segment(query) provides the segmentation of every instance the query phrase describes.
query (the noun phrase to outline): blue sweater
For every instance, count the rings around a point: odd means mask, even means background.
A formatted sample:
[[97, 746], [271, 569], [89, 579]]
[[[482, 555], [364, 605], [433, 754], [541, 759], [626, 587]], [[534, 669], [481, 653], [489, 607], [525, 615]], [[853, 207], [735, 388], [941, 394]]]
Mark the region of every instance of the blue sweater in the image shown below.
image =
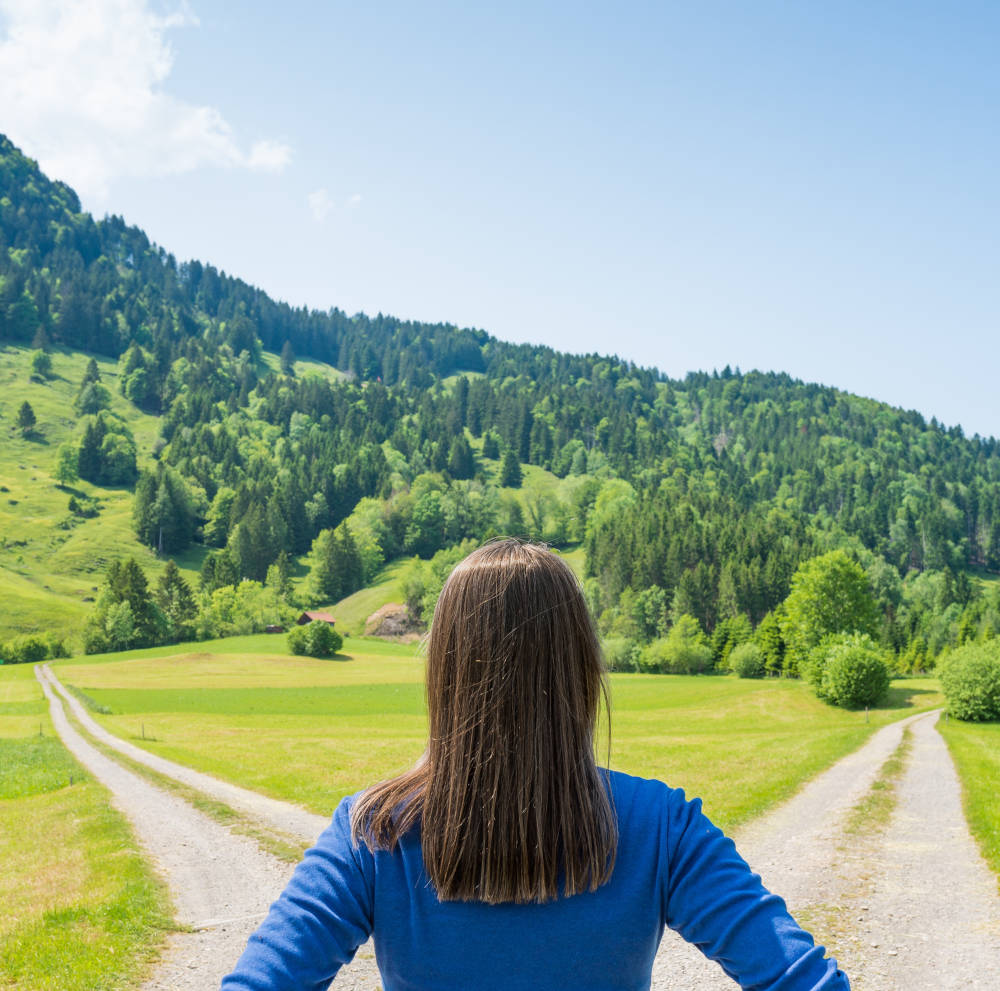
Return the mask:
[[658, 782], [611, 772], [610, 780], [619, 826], [617, 862], [611, 879], [596, 891], [541, 904], [502, 904], [439, 901], [423, 867], [419, 830], [411, 830], [392, 853], [353, 846], [350, 834], [351, 797], [340, 803], [329, 826], [303, 860], [222, 987], [223, 991], [310, 991], [326, 988], [336, 973], [372, 933], [385, 991], [500, 991], [649, 989], [653, 959], [666, 924], [719, 964], [742, 988], [769, 991], [850, 991], [848, 979], [789, 915], [782, 899], [766, 891], [726, 837], [702, 814], [700, 800], [686, 801], [683, 793]]

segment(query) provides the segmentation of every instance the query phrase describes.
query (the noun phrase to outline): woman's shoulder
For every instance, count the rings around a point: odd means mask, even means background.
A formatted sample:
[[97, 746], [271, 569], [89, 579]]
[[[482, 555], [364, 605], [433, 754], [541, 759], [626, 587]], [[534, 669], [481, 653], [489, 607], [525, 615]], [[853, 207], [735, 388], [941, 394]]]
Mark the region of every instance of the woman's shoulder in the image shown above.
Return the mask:
[[646, 801], [659, 801], [666, 802], [679, 797], [684, 802], [684, 793], [682, 789], [676, 788], [659, 779], [641, 777], [614, 770], [601, 770], [607, 777], [612, 795], [616, 800], [620, 798], [639, 799]]
[[682, 788], [674, 787], [659, 779], [639, 777], [618, 771], [606, 771], [610, 792], [620, 823], [627, 820], [649, 823], [653, 820], [666, 821], [682, 816], [692, 806], [700, 810], [700, 799], [689, 801]]

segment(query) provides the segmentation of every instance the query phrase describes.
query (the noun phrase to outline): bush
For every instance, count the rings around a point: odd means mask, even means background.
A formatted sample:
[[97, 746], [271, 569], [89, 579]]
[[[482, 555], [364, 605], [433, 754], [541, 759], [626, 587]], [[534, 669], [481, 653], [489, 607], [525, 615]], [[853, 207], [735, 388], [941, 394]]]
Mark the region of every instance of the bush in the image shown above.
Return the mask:
[[48, 648], [48, 656], [53, 659], [66, 658], [70, 657], [71, 653], [64, 637], [51, 631], [46, 637]]
[[750, 642], [744, 642], [734, 647], [731, 651], [728, 658], [728, 667], [741, 678], [761, 678], [766, 674], [764, 653], [756, 643]]
[[816, 687], [817, 695], [828, 703], [850, 709], [878, 704], [885, 696], [889, 686], [890, 677], [883, 650], [866, 634], [849, 634], [829, 638], [810, 654], [810, 679]]
[[602, 645], [606, 664], [608, 671], [639, 671], [639, 648], [632, 639], [622, 637], [607, 638]]
[[289, 650], [296, 655], [308, 655], [308, 633], [307, 628], [304, 624], [303, 626], [297, 626], [288, 631], [286, 639]]
[[83, 638], [83, 649], [85, 654], [98, 654], [108, 652], [111, 648], [108, 640], [102, 628], [96, 623], [91, 621], [84, 627]]
[[49, 647], [42, 635], [30, 634], [17, 637], [3, 646], [2, 652], [6, 663], [34, 663], [46, 659], [49, 655]]
[[642, 650], [639, 656], [639, 669], [647, 672], [693, 674], [710, 670], [713, 665], [713, 653], [694, 617], [682, 615], [674, 624], [666, 638], [654, 641]]
[[288, 632], [287, 641], [289, 648], [294, 654], [317, 657], [330, 657], [337, 653], [343, 645], [343, 638], [332, 626], [322, 621], [314, 621], [306, 625], [296, 627]]
[[948, 712], [957, 718], [967, 721], [984, 721], [1000, 719], [1000, 641], [993, 640], [982, 643], [968, 644], [953, 651], [944, 662], [940, 674], [941, 682], [946, 699]]

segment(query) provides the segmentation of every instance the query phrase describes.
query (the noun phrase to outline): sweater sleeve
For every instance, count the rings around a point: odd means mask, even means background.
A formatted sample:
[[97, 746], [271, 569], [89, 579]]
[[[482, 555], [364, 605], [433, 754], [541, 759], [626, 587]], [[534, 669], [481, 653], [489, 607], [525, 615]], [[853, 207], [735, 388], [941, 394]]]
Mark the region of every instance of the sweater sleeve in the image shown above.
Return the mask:
[[734, 844], [702, 813], [700, 798], [687, 803], [681, 790], [669, 793], [666, 834], [667, 876], [664, 891], [665, 922], [712, 959], [745, 991], [849, 991], [849, 981], [837, 966], [789, 914], [783, 900], [768, 891], [737, 852]]
[[373, 926], [373, 863], [369, 850], [353, 846], [350, 830], [350, 799], [343, 800], [336, 810], [330, 826], [322, 833], [314, 847], [308, 850], [286, 887], [248, 943], [233, 972], [222, 980], [222, 991], [318, 991], [326, 989], [339, 969], [352, 959], [358, 947], [370, 936]]

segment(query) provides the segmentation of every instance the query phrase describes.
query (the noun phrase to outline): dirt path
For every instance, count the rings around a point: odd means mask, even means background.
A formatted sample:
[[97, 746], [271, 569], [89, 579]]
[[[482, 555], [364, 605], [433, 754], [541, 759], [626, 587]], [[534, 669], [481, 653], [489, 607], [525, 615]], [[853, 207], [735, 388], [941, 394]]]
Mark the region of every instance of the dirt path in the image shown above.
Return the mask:
[[886, 831], [844, 857], [839, 869], [856, 922], [850, 967], [855, 989], [863, 991], [990, 989], [1000, 988], [1000, 901], [996, 880], [983, 861], [967, 827], [961, 807], [961, 786], [945, 744], [935, 727], [936, 713], [913, 723], [911, 757], [899, 786], [897, 807]]
[[168, 884], [177, 922], [197, 931], [172, 935], [162, 962], [153, 978], [143, 986], [143, 991], [210, 991], [233, 965], [247, 939], [285, 883], [290, 871], [289, 866], [262, 852], [253, 840], [235, 835], [176, 797], [155, 787], [95, 749], [70, 724], [54, 691], [36, 667], [57, 733], [74, 756], [111, 792], [113, 804], [130, 819], [142, 846]]
[[279, 801], [173, 762], [134, 745], [107, 731], [94, 720], [76, 697], [67, 692], [46, 664], [36, 669], [62, 697], [70, 707], [74, 716], [94, 738], [135, 761], [206, 794], [255, 819], [268, 828], [295, 838], [310, 846], [329, 822], [329, 816], [318, 815], [287, 802]]
[[[957, 777], [944, 744], [934, 728], [936, 713], [915, 715], [877, 731], [863, 747], [814, 780], [789, 802], [736, 834], [737, 847], [769, 887], [784, 896], [794, 914], [818, 921], [831, 912], [850, 921], [839, 936], [838, 956], [856, 991], [943, 991], [996, 988], [1000, 964], [1000, 906], [995, 879], [982, 862], [964, 820]], [[326, 820], [291, 805], [263, 797], [159, 758], [107, 733], [94, 723], [75, 699], [68, 699], [82, 723], [121, 752], [251, 815], [271, 827], [310, 843]], [[915, 740], [900, 786], [897, 810], [884, 832], [863, 842], [843, 840], [842, 825], [845, 815], [867, 794], [886, 759], [895, 752], [909, 724]], [[668, 930], [656, 957], [652, 985], [653, 991], [729, 991], [737, 986], [698, 952]], [[207, 955], [224, 954], [220, 975], [232, 965], [256, 919], [262, 897], [266, 903], [277, 894], [290, 869], [280, 864], [275, 885], [265, 880], [274, 864], [256, 876], [256, 902], [228, 902], [254, 907], [250, 919], [231, 924], [223, 939], [210, 927], [188, 939], [196, 965]], [[331, 985], [334, 991], [374, 991], [381, 985], [369, 943]], [[147, 988], [210, 991], [218, 985], [205, 967], [182, 983], [153, 983]], [[248, 843], [201, 816], [212, 829], [242, 844]], [[198, 853], [181, 849], [179, 856], [194, 854], [197, 874], [204, 874]], [[149, 844], [152, 852], [172, 876], [174, 867]], [[179, 872], [174, 882], [182, 888], [188, 883]], [[212, 873], [228, 873], [223, 862]], [[226, 845], [216, 838], [211, 847]]]
[[[843, 816], [866, 795], [882, 766], [900, 744], [905, 726], [926, 717], [919, 715], [891, 724], [876, 732], [865, 745], [816, 778], [789, 801], [733, 834], [739, 851], [769, 889], [783, 896], [793, 916], [807, 915], [819, 903], [827, 904], [831, 900], [830, 868], [836, 861]], [[654, 966], [652, 987], [661, 991], [680, 991], [697, 987], [701, 991], [731, 991], [738, 986], [706, 958], [670, 930], [665, 933]], [[844, 969], [851, 977], [850, 961], [841, 960]]]
[[[837, 919], [838, 959], [856, 991], [950, 991], [1000, 988], [1000, 902], [996, 879], [987, 868], [969, 832], [962, 809], [960, 785], [947, 748], [934, 726], [938, 712], [914, 716], [879, 731], [865, 746], [816, 779], [788, 803], [736, 834], [737, 846], [768, 887], [785, 897], [793, 914], [817, 921]], [[913, 744], [897, 793], [897, 808], [885, 829], [866, 839], [845, 839], [840, 828], [845, 814], [867, 793], [885, 759], [897, 748], [905, 725], [910, 724]], [[663, 991], [730, 991], [737, 986], [673, 933], [666, 933], [654, 969], [653, 988]]]
[[[63, 698], [87, 732], [127, 756], [259, 820], [264, 826], [311, 845], [329, 820], [288, 803], [269, 798], [155, 756], [111, 734], [98, 725], [44, 664], [34, 669], [49, 703], [54, 726], [64, 744], [111, 793], [113, 804], [128, 817], [142, 846], [168, 885], [178, 923], [195, 931], [172, 935], [160, 966], [140, 991], [216, 991], [223, 976], [231, 970], [251, 934], [288, 881], [294, 867], [264, 853], [253, 839], [237, 835], [169, 792], [156, 787], [98, 751], [69, 723], [59, 697]], [[381, 986], [370, 943], [360, 948], [352, 964], [339, 973], [332, 987], [337, 991], [371, 991]]]

